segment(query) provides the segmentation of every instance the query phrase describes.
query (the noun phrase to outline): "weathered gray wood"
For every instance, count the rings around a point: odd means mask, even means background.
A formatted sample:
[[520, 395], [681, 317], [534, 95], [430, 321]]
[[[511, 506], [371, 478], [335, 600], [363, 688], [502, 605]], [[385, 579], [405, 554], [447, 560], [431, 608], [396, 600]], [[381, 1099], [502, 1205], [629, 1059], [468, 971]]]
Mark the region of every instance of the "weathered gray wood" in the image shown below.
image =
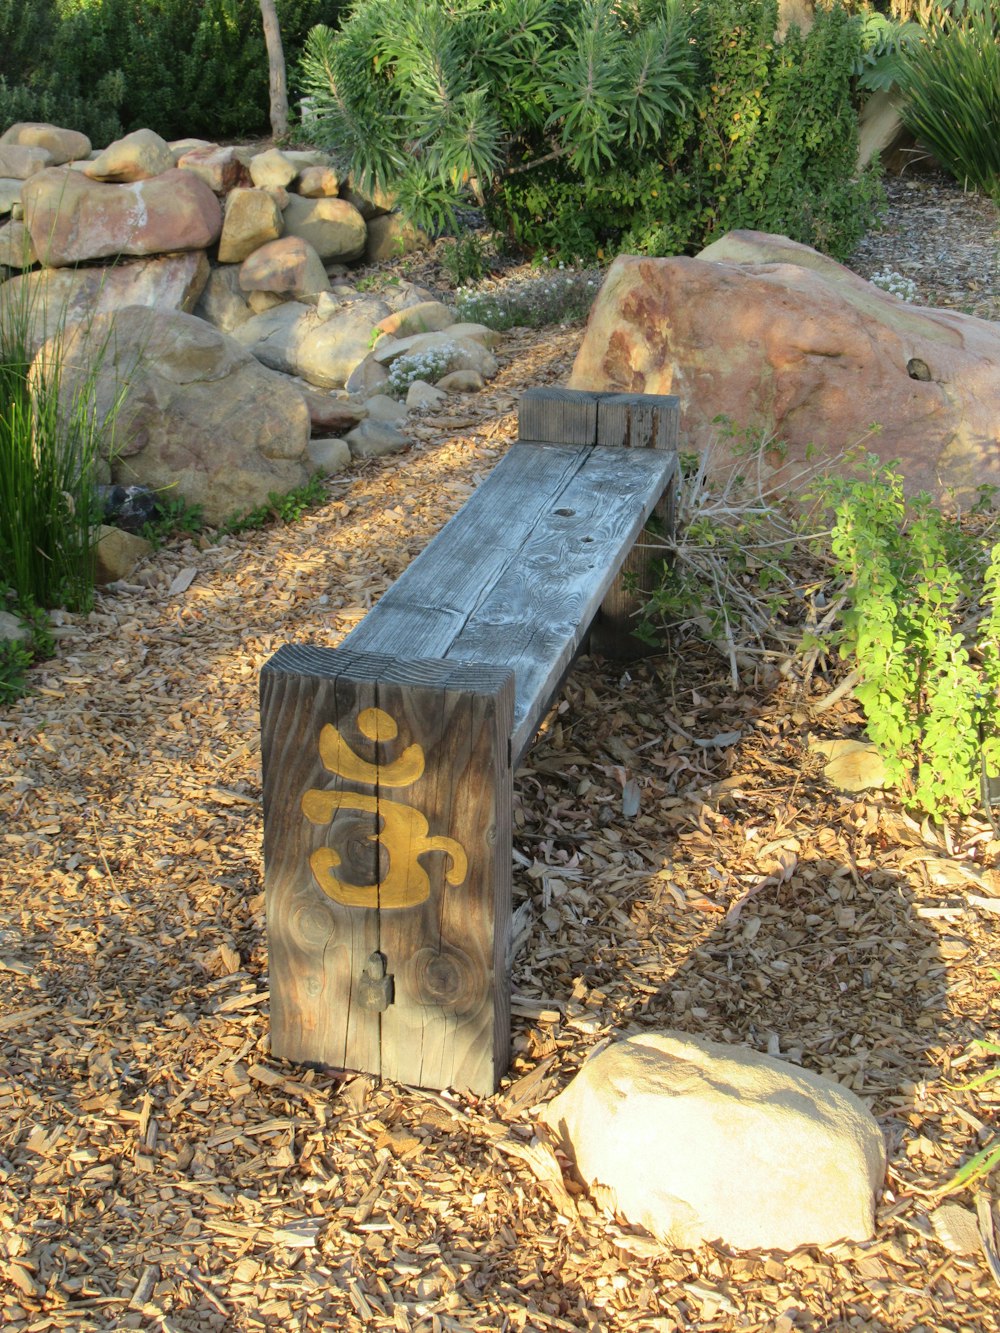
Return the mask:
[[[648, 654], [650, 648], [633, 633], [635, 621], [644, 601], [643, 589], [647, 587], [650, 562], [656, 557], [655, 538], [639, 535], [609, 589], [591, 631], [591, 649], [603, 655], [626, 660]], [[676, 457], [679, 428], [679, 400], [676, 396], [632, 394], [601, 394], [598, 406], [597, 434], [600, 445], [667, 452]], [[652, 514], [664, 532], [672, 527], [675, 484], [673, 480], [660, 498]]]
[[520, 397], [518, 408], [518, 439], [523, 442], [591, 445], [597, 442], [597, 411], [601, 393], [550, 386], [527, 389]]
[[513, 446], [491, 475], [344, 642], [353, 651], [509, 665], [516, 677], [512, 750], [517, 758], [528, 748], [552, 696], [569, 666], [621, 563], [671, 479], [674, 457], [659, 452], [522, 444]]
[[[457, 663], [400, 660], [349, 651], [285, 646], [265, 665], [261, 682], [265, 791], [265, 846], [273, 1052], [294, 1060], [360, 1069], [420, 1086], [466, 1088], [483, 1096], [492, 1093], [508, 1061], [510, 1010], [506, 953], [511, 913], [511, 772], [509, 752], [514, 679], [508, 671]], [[362, 836], [367, 854], [357, 857], [351, 844]], [[309, 861], [318, 851], [324, 859], [321, 875]], [[340, 733], [335, 747], [326, 728]]]

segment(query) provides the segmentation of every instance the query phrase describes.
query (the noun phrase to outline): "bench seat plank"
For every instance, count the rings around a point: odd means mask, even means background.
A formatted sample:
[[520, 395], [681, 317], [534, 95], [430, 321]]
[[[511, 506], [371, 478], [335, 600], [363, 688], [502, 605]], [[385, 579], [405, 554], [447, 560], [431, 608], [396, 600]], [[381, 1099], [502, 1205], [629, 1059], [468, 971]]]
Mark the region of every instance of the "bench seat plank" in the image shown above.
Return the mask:
[[459, 512], [413, 562], [342, 645], [348, 650], [407, 658], [502, 664], [516, 673], [512, 751], [515, 762], [523, 756], [621, 564], [668, 485], [675, 469], [675, 456], [660, 451], [523, 443], [514, 445]]

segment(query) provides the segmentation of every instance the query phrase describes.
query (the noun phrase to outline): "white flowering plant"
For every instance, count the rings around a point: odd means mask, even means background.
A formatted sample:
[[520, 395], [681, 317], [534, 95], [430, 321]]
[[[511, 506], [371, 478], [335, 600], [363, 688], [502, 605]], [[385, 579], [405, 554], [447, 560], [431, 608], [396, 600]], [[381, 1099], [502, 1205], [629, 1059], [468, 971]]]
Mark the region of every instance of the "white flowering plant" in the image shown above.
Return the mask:
[[873, 285], [906, 302], [911, 303], [917, 301], [918, 291], [914, 280], [894, 270], [887, 270], [872, 275], [870, 281]]
[[446, 342], [425, 350], [401, 355], [392, 362], [386, 385], [387, 394], [397, 398], [403, 398], [411, 384], [419, 380], [433, 384], [451, 370], [459, 349], [454, 342]]

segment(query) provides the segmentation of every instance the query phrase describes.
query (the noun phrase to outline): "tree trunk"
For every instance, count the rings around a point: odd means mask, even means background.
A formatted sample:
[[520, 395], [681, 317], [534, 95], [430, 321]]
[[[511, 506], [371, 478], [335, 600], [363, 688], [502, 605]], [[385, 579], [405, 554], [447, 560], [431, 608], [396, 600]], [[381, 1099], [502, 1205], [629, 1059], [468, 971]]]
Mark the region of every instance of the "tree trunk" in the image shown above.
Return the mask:
[[286, 138], [288, 131], [288, 110], [286, 68], [279, 23], [274, 0], [259, 0], [269, 67], [270, 118], [272, 135], [276, 140]]

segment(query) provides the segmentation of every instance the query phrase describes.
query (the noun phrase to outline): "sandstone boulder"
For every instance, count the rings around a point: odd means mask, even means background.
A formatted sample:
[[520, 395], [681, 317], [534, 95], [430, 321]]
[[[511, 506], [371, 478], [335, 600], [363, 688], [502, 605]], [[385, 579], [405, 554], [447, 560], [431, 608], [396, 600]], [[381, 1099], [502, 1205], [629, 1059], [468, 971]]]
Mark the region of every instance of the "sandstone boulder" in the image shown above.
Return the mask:
[[337, 197], [339, 189], [339, 179], [334, 167], [311, 165], [301, 171], [296, 181], [296, 193], [305, 198]]
[[380, 332], [399, 338], [426, 332], [440, 331], [450, 327], [454, 321], [454, 311], [440, 301], [428, 301], [419, 303], [394, 311], [383, 319], [375, 326]]
[[47, 123], [29, 122], [18, 122], [8, 128], [0, 137], [0, 146], [11, 145], [42, 149], [49, 153], [52, 167], [87, 158], [91, 151], [91, 143], [87, 136], [77, 131], [57, 127]]
[[252, 318], [235, 331], [235, 337], [266, 365], [287, 373], [299, 375], [313, 385], [325, 388], [343, 388], [355, 369], [369, 354], [374, 324], [388, 313], [386, 303], [371, 298], [334, 308], [329, 318], [324, 318], [319, 310], [294, 302], [287, 302]]
[[279, 149], [273, 148], [262, 153], [256, 154], [251, 160], [248, 169], [254, 186], [261, 188], [287, 188], [298, 174], [298, 167], [293, 163]]
[[61, 394], [69, 401], [96, 362], [95, 411], [103, 418], [127, 385], [116, 420], [109, 475], [115, 483], [160, 489], [202, 506], [207, 522], [219, 523], [231, 515], [265, 503], [270, 492], [284, 493], [304, 484], [312, 471], [307, 452], [310, 414], [296, 388], [264, 368], [233, 340], [193, 316], [133, 307], [97, 318], [68, 332], [63, 345]]
[[44, 148], [13, 144], [4, 144], [0, 141], [0, 178], [23, 180], [53, 164], [52, 154]]
[[573, 388], [679, 395], [682, 433], [688, 449], [707, 451], [718, 438], [717, 415], [774, 434], [786, 448], [766, 455], [766, 467], [774, 484], [792, 489], [814, 449], [834, 467], [845, 449], [860, 442], [886, 460], [899, 459], [908, 493], [926, 490], [940, 501], [951, 493], [966, 504], [981, 483], [1000, 484], [1000, 326], [965, 314], [913, 307], [885, 293], [814, 250], [779, 237], [735, 231], [693, 258], [653, 259], [620, 256], [611, 267], [597, 299], [568, 384]]
[[394, 259], [426, 249], [430, 243], [429, 235], [397, 213], [377, 215], [368, 221], [367, 241], [364, 250], [366, 262], [373, 263]]
[[221, 264], [242, 263], [260, 247], [281, 238], [283, 227], [282, 212], [272, 194], [265, 190], [237, 187], [226, 196], [222, 229], [219, 241], [218, 258]]
[[287, 234], [298, 236], [310, 243], [324, 262], [349, 262], [359, 258], [365, 251], [366, 225], [361, 215], [351, 204], [340, 198], [305, 199], [293, 194], [284, 213], [285, 230]]
[[201, 147], [196, 147], [181, 155], [176, 162], [178, 168], [192, 173], [206, 184], [215, 193], [221, 195], [238, 186], [249, 183], [247, 170], [237, 150], [230, 146], [222, 147], [213, 144]]
[[101, 525], [97, 531], [97, 538], [93, 552], [95, 564], [94, 580], [96, 584], [103, 585], [130, 577], [140, 560], [151, 552], [152, 546], [148, 540], [113, 526]]
[[881, 1186], [886, 1164], [885, 1144], [878, 1124], [857, 1097], [839, 1084], [750, 1049], [719, 1044], [680, 1033], [649, 1033], [612, 1044], [588, 1061], [566, 1089], [545, 1108], [544, 1120], [558, 1135], [586, 1185], [604, 1187], [614, 1208], [667, 1244], [687, 1249], [718, 1240], [736, 1248], [793, 1250], [802, 1245], [869, 1239], [874, 1226], [874, 1192]]
[[219, 238], [222, 222], [221, 207], [211, 190], [194, 174], [174, 168], [150, 180], [120, 185], [96, 182], [68, 168], [42, 170], [25, 182], [22, 193], [25, 220], [41, 262], [53, 268], [112, 255], [143, 255], [205, 248]]
[[23, 182], [19, 179], [0, 177], [0, 215], [10, 214], [16, 205], [20, 204]]
[[129, 182], [148, 179], [173, 168], [174, 156], [167, 142], [150, 129], [139, 129], [114, 142], [94, 159], [85, 164], [81, 170], [91, 179], [115, 182]]
[[248, 255], [240, 269], [240, 286], [245, 291], [265, 291], [283, 295], [305, 295], [318, 293], [329, 289], [329, 280], [322, 262], [313, 247], [299, 236], [288, 236], [265, 243]]
[[12, 269], [30, 269], [38, 260], [29, 234], [23, 222], [13, 220], [0, 227], [0, 266]]
[[252, 313], [239, 283], [239, 265], [219, 265], [212, 269], [200, 298], [192, 313], [226, 333], [231, 333], [250, 318]]
[[8, 309], [27, 311], [28, 316], [28, 337], [33, 350], [63, 327], [115, 310], [136, 306], [192, 313], [209, 278], [209, 263], [203, 251], [166, 255], [105, 267], [46, 269], [16, 277], [0, 286], [0, 321]]

